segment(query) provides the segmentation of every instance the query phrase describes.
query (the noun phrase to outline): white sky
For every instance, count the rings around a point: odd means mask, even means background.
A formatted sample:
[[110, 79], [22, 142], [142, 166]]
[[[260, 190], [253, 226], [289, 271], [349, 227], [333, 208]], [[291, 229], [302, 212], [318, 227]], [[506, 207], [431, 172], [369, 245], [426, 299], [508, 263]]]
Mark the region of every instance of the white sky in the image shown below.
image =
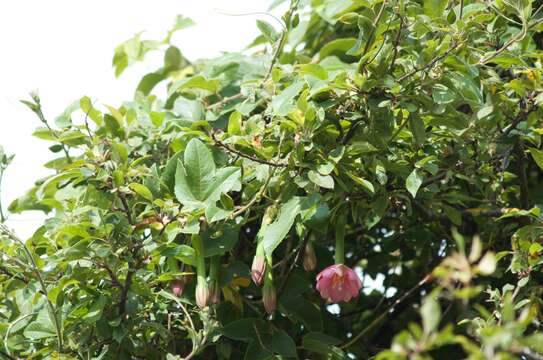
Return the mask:
[[[14, 161], [7, 171], [1, 193], [4, 208], [14, 199], [24, 194], [27, 189], [31, 188], [35, 180], [51, 173], [41, 165], [57, 156], [47, 149], [51, 144], [30, 136], [40, 123], [30, 111], [17, 100], [26, 99], [31, 90], [38, 90], [46, 117], [52, 121], [72, 102], [86, 95], [103, 103], [119, 106], [122, 101], [131, 99], [138, 80], [147, 72], [155, 69], [155, 64], [141, 64], [128, 68], [119, 79], [115, 79], [111, 63], [114, 47], [144, 29], [144, 38], [161, 39], [172, 24], [176, 15], [180, 14], [191, 17], [198, 25], [178, 32], [173, 41], [189, 59], [218, 56], [223, 51], [239, 51], [259, 34], [254, 21], [259, 17], [274, 23], [262, 15], [240, 16], [226, 16], [219, 12], [243, 13], [267, 11], [270, 0], [96, 0], [90, 2], [82, 0], [0, 0], [0, 42], [2, 49], [0, 56], [0, 141], [7, 153], [16, 155]], [[24, 237], [29, 237], [44, 218], [40, 212], [29, 212], [10, 216], [7, 224]]]

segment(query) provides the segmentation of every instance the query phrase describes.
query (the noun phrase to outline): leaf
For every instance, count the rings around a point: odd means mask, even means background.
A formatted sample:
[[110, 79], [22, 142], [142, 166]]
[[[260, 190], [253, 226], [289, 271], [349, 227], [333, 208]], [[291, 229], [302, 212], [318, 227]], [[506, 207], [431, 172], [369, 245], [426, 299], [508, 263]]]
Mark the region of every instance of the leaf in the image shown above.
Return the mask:
[[301, 202], [301, 197], [294, 197], [282, 205], [277, 218], [274, 222], [268, 225], [265, 231], [263, 241], [265, 251], [268, 256], [271, 256], [273, 252], [286, 236], [293, 224], [300, 210]]
[[222, 334], [227, 337], [234, 340], [246, 341], [250, 340], [257, 339], [257, 334], [255, 329], [259, 330], [260, 336], [267, 331], [266, 324], [262, 319], [252, 318], [245, 318], [230, 323], [223, 327], [221, 331]]
[[190, 100], [184, 97], [180, 96], [174, 101], [173, 112], [183, 120], [185, 120], [193, 122], [201, 120], [204, 118], [204, 110], [202, 105], [200, 101], [196, 100]]
[[184, 164], [187, 177], [187, 183], [193, 196], [198, 200], [203, 200], [206, 198], [206, 194], [210, 191], [213, 184], [213, 177], [216, 169], [213, 157], [211, 151], [199, 140], [193, 137], [189, 142], [185, 150], [184, 157]]
[[153, 196], [151, 191], [145, 186], [141, 184], [137, 183], [131, 183], [130, 185], [129, 183], [129, 188], [138, 194], [138, 195], [151, 202], [153, 201]]
[[446, 7], [448, 3], [448, 0], [424, 0], [423, 2], [423, 6], [424, 12], [425, 14], [432, 18], [438, 18], [443, 17]]
[[491, 252], [487, 252], [479, 262], [477, 267], [480, 273], [484, 275], [489, 275], [493, 274], [496, 269], [497, 262], [494, 253]]
[[529, 148], [529, 151], [532, 157], [538, 166], [539, 168], [543, 170], [543, 151], [539, 150], [535, 148]]
[[431, 294], [425, 298], [421, 307], [421, 312], [423, 327], [425, 334], [429, 334], [436, 330], [441, 318], [441, 309], [438, 302], [434, 298], [435, 295]]
[[296, 82], [286, 88], [278, 95], [273, 98], [271, 102], [271, 107], [274, 115], [279, 116], [285, 116], [292, 111], [295, 107], [293, 103], [294, 99], [300, 92], [303, 89], [304, 85], [302, 82]]
[[413, 135], [414, 142], [419, 145], [424, 143], [426, 136], [425, 130], [425, 126], [424, 122], [421, 117], [417, 116], [411, 116], [409, 120], [410, 128]]
[[308, 174], [308, 178], [315, 184], [323, 188], [329, 189], [333, 189], [334, 187], [334, 181], [331, 175], [322, 175], [317, 172], [313, 170], [310, 170]]
[[297, 358], [296, 344], [293, 340], [283, 329], [273, 334], [271, 338], [270, 349], [281, 356], [293, 358]]
[[411, 173], [406, 180], [406, 187], [410, 194], [415, 198], [418, 191], [423, 182], [423, 178], [419, 173], [417, 169], [414, 169]]
[[269, 43], [274, 44], [279, 38], [279, 34], [272, 25], [271, 26], [268, 22], [261, 20], [256, 20], [257, 26]]

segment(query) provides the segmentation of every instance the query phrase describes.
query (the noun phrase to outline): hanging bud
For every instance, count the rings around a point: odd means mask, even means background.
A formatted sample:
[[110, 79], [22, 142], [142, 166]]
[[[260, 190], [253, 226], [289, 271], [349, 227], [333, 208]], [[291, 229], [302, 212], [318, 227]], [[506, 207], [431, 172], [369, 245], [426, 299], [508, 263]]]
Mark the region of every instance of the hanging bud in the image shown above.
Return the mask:
[[217, 281], [212, 281], [209, 286], [209, 296], [210, 302], [214, 304], [218, 304], [220, 301], [220, 293], [221, 291]]
[[207, 283], [205, 281], [198, 281], [196, 288], [196, 292], [195, 296], [196, 298], [196, 302], [199, 308], [203, 308], [207, 306], [209, 299], [209, 291]]
[[303, 265], [304, 269], [309, 272], [309, 271], [313, 271], [316, 267], [317, 261], [315, 251], [311, 241], [308, 241], [306, 245], [304, 250]]
[[274, 311], [276, 307], [276, 292], [275, 287], [271, 284], [265, 284], [263, 288], [263, 303], [265, 310], [268, 314], [272, 314]]
[[266, 263], [264, 247], [263, 242], [263, 235], [268, 225], [271, 223], [276, 212], [276, 208], [272, 205], [267, 208], [262, 219], [261, 229], [259, 231], [257, 235], [257, 246], [256, 253], [253, 259], [251, 270], [251, 276], [253, 281], [257, 286], [261, 285], [266, 269]]
[[172, 280], [170, 283], [170, 287], [172, 291], [175, 296], [180, 297], [183, 293], [185, 285], [185, 281], [184, 278], [180, 278], [178, 279]]
[[272, 259], [269, 255], [266, 260], [267, 269], [265, 273], [264, 285], [262, 293], [263, 297], [263, 303], [265, 310], [268, 314], [272, 314], [276, 307], [276, 291], [273, 282], [273, 266]]
[[255, 284], [259, 286], [262, 282], [266, 268], [266, 264], [264, 255], [259, 255], [257, 251], [257, 255], [253, 258], [253, 261], [251, 269], [251, 273], [252, 279]]

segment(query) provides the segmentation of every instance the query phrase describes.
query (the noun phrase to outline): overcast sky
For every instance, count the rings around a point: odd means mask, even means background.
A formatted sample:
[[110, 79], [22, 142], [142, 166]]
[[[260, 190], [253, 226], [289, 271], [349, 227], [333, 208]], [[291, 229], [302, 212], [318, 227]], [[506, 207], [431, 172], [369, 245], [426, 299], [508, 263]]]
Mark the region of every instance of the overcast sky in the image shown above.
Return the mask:
[[[8, 153], [16, 154], [13, 164], [8, 168], [1, 194], [4, 207], [31, 187], [36, 179], [50, 174], [41, 165], [55, 157], [47, 148], [52, 144], [30, 136], [40, 123], [35, 117], [19, 100], [27, 98], [30, 91], [38, 89], [46, 117], [52, 120], [64, 110], [67, 105], [85, 95], [104, 103], [119, 106], [122, 101], [131, 99], [138, 80], [149, 70], [154, 70], [156, 65], [152, 61], [129, 68], [119, 79], [115, 79], [111, 63], [114, 47], [141, 30], [151, 39], [162, 38], [172, 24], [177, 13], [191, 17], [198, 25], [178, 33], [174, 38], [175, 43], [189, 59], [218, 56], [223, 51], [239, 51], [259, 34], [254, 21], [264, 15], [228, 16], [221, 13], [235, 14], [266, 11], [271, 1], [265, 0], [95, 0], [91, 2], [80, 0], [17, 0], [13, 1], [0, 1], [0, 42], [2, 49], [0, 60], [0, 143]], [[39, 212], [28, 212], [21, 215], [11, 215], [8, 224], [24, 237], [29, 237], [44, 218]]]

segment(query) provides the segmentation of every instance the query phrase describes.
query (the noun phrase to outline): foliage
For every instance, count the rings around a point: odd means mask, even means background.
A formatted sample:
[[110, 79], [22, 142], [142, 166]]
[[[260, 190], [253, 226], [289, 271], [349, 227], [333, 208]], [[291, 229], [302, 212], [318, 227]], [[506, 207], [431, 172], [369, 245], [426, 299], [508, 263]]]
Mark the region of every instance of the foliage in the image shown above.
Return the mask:
[[[464, 1], [424, 0], [292, 0], [279, 28], [260, 19], [257, 24], [262, 33], [244, 53], [228, 53], [214, 59], [189, 61], [172, 42], [174, 32], [193, 23], [181, 16], [163, 41], [142, 40], [139, 34], [117, 48], [113, 59], [116, 75], [151, 51], [164, 51], [164, 66], [143, 77], [133, 99], [117, 107], [96, 104], [84, 96], [51, 123], [45, 119], [37, 93], [26, 103], [43, 124], [33, 135], [51, 143], [51, 152], [61, 155], [44, 165], [56, 172], [9, 206], [10, 213], [41, 209], [50, 216], [29, 240], [23, 241], [2, 224], [0, 232], [0, 334], [4, 340], [2, 354], [8, 358], [163, 359], [270, 359], [275, 358], [348, 359], [490, 359], [543, 358], [541, 265], [543, 261], [542, 169], [543, 151], [541, 147], [543, 15], [541, 4], [527, 0]], [[364, 275], [363, 293], [355, 300], [331, 306], [315, 292], [315, 273], [333, 264], [334, 257]], [[251, 266], [266, 272], [253, 277], [261, 286], [251, 283]], [[368, 279], [384, 278], [382, 286], [368, 286]]]

